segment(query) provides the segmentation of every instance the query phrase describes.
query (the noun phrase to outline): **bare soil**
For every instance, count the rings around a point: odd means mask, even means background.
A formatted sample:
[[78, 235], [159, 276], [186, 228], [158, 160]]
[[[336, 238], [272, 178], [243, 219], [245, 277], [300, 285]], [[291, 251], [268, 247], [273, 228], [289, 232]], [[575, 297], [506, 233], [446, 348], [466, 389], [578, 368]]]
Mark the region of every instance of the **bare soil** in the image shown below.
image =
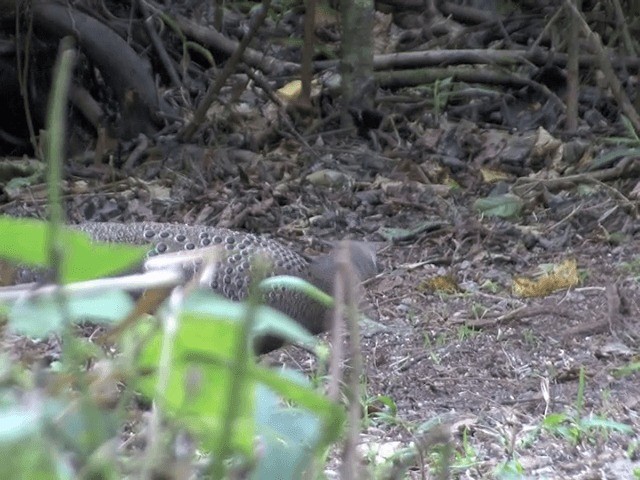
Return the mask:
[[[382, 273], [367, 287], [380, 315], [381, 330], [364, 327], [363, 347], [366, 369], [366, 395], [374, 406], [376, 395], [391, 398], [397, 407], [396, 419], [373, 420], [363, 439], [364, 450], [397, 452], [403, 445], [421, 441], [421, 428], [440, 421], [450, 430], [456, 446], [453, 478], [494, 478], [503, 462], [516, 461], [524, 468], [523, 478], [553, 478], [618, 479], [637, 478], [638, 408], [637, 339], [640, 314], [639, 244], [637, 231], [614, 246], [605, 240], [602, 230], [590, 228], [591, 220], [612, 207], [605, 195], [589, 199], [572, 198], [565, 207], [574, 213], [569, 221], [563, 212], [548, 209], [511, 222], [483, 219], [469, 208], [474, 195], [464, 194], [446, 199], [447, 209], [429, 214], [419, 207], [401, 223], [415, 225], [427, 219], [444, 221], [444, 228], [399, 244], [385, 245], [381, 252]], [[520, 298], [510, 292], [513, 276], [532, 276], [541, 265], [561, 262], [575, 258], [582, 280], [579, 286], [536, 298]], [[565, 438], [556, 430], [543, 428], [543, 418], [552, 413], [566, 414], [564, 425], [576, 427], [574, 439]], [[457, 282], [459, 293], [430, 292], [428, 280], [441, 275], [451, 275]], [[588, 418], [628, 425], [634, 433], [617, 433], [614, 428], [586, 428]], [[522, 231], [537, 231], [546, 239], [545, 246], [524, 247]], [[303, 353], [286, 351], [279, 358], [292, 365], [308, 365]], [[433, 478], [419, 461], [410, 478]], [[622, 213], [619, 226], [629, 222]], [[577, 428], [578, 419], [583, 419], [585, 427]], [[585, 373], [583, 388], [580, 383], [581, 370]]]

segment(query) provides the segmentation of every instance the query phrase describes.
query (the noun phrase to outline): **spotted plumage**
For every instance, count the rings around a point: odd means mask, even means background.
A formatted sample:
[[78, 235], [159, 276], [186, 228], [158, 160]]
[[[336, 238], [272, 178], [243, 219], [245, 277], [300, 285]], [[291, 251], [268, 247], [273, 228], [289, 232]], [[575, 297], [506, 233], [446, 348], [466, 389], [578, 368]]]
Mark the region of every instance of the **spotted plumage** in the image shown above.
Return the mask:
[[[75, 227], [89, 234], [94, 240], [143, 245], [148, 244], [151, 249], [148, 255], [154, 255], [219, 245], [225, 252], [210, 281], [210, 287], [215, 291], [232, 300], [243, 300], [247, 295], [252, 272], [253, 259], [259, 256], [265, 258], [271, 266], [268, 275], [291, 275], [305, 279], [327, 293], [332, 294], [332, 287], [337, 267], [332, 253], [308, 259], [277, 241], [249, 233], [239, 232], [221, 228], [145, 222], [124, 224], [116, 223], [83, 223]], [[288, 315], [313, 333], [318, 333], [326, 329], [328, 310], [302, 293], [288, 290], [274, 289], [266, 295], [265, 302]], [[349, 242], [348, 247], [352, 262], [361, 281], [376, 274], [375, 251], [363, 242]], [[268, 337], [261, 340], [256, 349], [260, 352], [269, 351], [281, 345], [279, 339]]]

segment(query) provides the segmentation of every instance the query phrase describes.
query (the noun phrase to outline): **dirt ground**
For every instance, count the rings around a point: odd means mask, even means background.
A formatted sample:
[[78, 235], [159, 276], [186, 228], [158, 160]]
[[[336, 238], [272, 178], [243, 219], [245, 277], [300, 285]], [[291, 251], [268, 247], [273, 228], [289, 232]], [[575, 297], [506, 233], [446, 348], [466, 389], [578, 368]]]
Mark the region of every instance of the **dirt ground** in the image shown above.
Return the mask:
[[[365, 452], [395, 452], [413, 441], [420, 442], [422, 428], [440, 421], [450, 430], [455, 443], [454, 478], [538, 478], [624, 479], [637, 478], [638, 404], [640, 400], [636, 359], [640, 302], [638, 229], [615, 246], [604, 239], [604, 229], [594, 228], [593, 222], [612, 208], [622, 215], [615, 221], [619, 225], [629, 224], [625, 214], [614, 206], [616, 201], [603, 191], [591, 198], [569, 198], [562, 209], [548, 209], [511, 222], [482, 219], [469, 208], [473, 195], [454, 195], [443, 202], [447, 208], [429, 212], [423, 205], [399, 208], [398, 215], [406, 218], [394, 226], [443, 221], [441, 228], [399, 244], [385, 244], [380, 253], [382, 271], [368, 288], [379, 313], [380, 326], [363, 327], [363, 347], [366, 369], [366, 394], [374, 406], [376, 395], [390, 398], [398, 409], [395, 418], [373, 419], [362, 439]], [[513, 277], [534, 275], [542, 264], [557, 264], [568, 259], [576, 259], [581, 279], [579, 286], [538, 298], [519, 298], [510, 292]], [[428, 280], [446, 274], [456, 281], [459, 292], [446, 293], [430, 291]], [[280, 353], [278, 359], [299, 368], [314, 362], [291, 348]], [[524, 247], [523, 232], [535, 232], [546, 240], [544, 246]], [[564, 430], [543, 427], [545, 414], [560, 413]], [[512, 460], [524, 469], [511, 477], [501, 466]], [[411, 478], [434, 478], [418, 465], [411, 471]], [[628, 426], [633, 433], [617, 431], [606, 422], [618, 422]], [[374, 216], [364, 224], [394, 222], [389, 216], [381, 222]], [[584, 391], [579, 393], [581, 369], [584, 373]]]

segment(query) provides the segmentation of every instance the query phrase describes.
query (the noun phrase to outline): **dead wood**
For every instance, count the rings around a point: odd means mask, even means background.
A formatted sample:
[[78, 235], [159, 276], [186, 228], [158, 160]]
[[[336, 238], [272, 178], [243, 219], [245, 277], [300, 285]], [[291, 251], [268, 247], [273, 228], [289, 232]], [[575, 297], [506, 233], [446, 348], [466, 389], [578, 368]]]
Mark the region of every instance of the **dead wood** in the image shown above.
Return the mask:
[[140, 133], [149, 133], [153, 131], [161, 113], [168, 113], [169, 109], [163, 102], [159, 101], [149, 63], [138, 55], [124, 40], [108, 27], [94, 18], [70, 7], [42, 1], [33, 4], [32, 10], [35, 29], [58, 38], [69, 35], [74, 37], [84, 52], [99, 68], [106, 80], [116, 93], [123, 112], [126, 112], [118, 126], [118, 134], [123, 138], [132, 138]]
[[[211, 48], [230, 57], [238, 47], [239, 43], [228, 38], [214, 29], [199, 25], [195, 22], [181, 15], [176, 15], [175, 18], [176, 23], [184, 34]], [[242, 60], [248, 65], [259, 69], [265, 73], [270, 74], [281, 75], [294, 72], [299, 70], [300, 66], [295, 63], [282, 61], [251, 48], [247, 48], [243, 53]]]

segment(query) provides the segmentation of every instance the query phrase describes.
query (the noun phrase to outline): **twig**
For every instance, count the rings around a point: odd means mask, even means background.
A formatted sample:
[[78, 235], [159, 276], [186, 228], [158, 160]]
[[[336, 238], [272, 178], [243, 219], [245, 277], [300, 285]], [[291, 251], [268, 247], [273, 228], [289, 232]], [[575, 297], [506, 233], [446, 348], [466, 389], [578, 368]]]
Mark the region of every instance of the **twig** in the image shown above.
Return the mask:
[[[154, 398], [164, 399], [167, 393], [173, 365], [173, 350], [179, 327], [179, 319], [180, 306], [184, 300], [184, 291], [180, 288], [175, 288], [171, 294], [168, 311], [163, 320], [163, 333], [159, 360], [155, 393]], [[160, 432], [162, 419], [162, 408], [165, 406], [154, 403], [148, 426], [148, 444], [144, 454], [144, 462], [140, 478], [147, 480], [154, 478], [154, 470], [161, 460], [163, 440], [163, 436]]]
[[591, 172], [565, 176], [560, 178], [550, 179], [534, 179], [521, 177], [517, 179], [511, 190], [517, 195], [522, 196], [528, 191], [532, 189], [534, 185], [542, 185], [550, 191], [556, 191], [563, 188], [569, 188], [580, 183], [597, 184], [607, 189], [617, 198], [623, 202], [624, 206], [630, 209], [636, 217], [639, 215], [637, 206], [631, 201], [623, 195], [620, 191], [605, 183], [606, 181], [619, 178], [625, 174], [632, 175], [640, 172], [640, 163], [634, 158], [629, 157], [623, 160], [616, 166], [608, 169]]
[[178, 135], [181, 141], [189, 141], [204, 122], [206, 118], [206, 114], [228, 78], [236, 69], [236, 67], [242, 58], [250, 42], [254, 37], [266, 18], [270, 6], [271, 0], [263, 0], [261, 11], [256, 17], [249, 31], [243, 38], [238, 46], [226, 63], [223, 69], [217, 76], [215, 81], [210, 87], [200, 105], [196, 110], [192, 121]]
[[[564, 68], [569, 62], [569, 55], [558, 52], [546, 52], [540, 49], [531, 50], [515, 50], [443, 49], [441, 50], [404, 52], [374, 55], [374, 70], [394, 70], [404, 68], [417, 68], [430, 66], [484, 64], [508, 66], [521, 65], [533, 65], [541, 67], [547, 65], [553, 65]], [[612, 55], [612, 64], [617, 67], [622, 66], [633, 71], [640, 69], [640, 58], [636, 57]], [[578, 55], [578, 62], [581, 67], [594, 66], [598, 64], [598, 56], [590, 54]], [[334, 68], [338, 67], [339, 60], [324, 60], [314, 62], [315, 71]]]
[[634, 46], [634, 42], [630, 34], [627, 22], [619, 0], [614, 0], [612, 1], [615, 12], [617, 25], [621, 30], [622, 37], [627, 53], [633, 56], [637, 56], [636, 50]]
[[327, 389], [328, 398], [337, 403], [340, 398], [340, 386], [343, 382], [343, 373], [342, 368], [344, 357], [344, 332], [345, 328], [344, 321], [344, 281], [336, 279], [334, 295], [335, 301], [332, 316], [331, 341], [332, 345], [332, 353], [330, 358], [329, 373], [330, 382]]
[[477, 320], [470, 320], [465, 322], [465, 325], [472, 328], [483, 328], [495, 326], [515, 320], [522, 320], [528, 317], [533, 317], [547, 314], [569, 318], [571, 314], [555, 307], [545, 306], [536, 307], [532, 306], [526, 306], [516, 309], [494, 318], [484, 318]]
[[306, 6], [304, 17], [304, 40], [302, 52], [301, 77], [302, 87], [300, 98], [302, 104], [311, 105], [311, 99], [312, 63], [312, 58], [314, 53], [315, 39], [315, 22], [316, 0], [308, 0], [305, 2]]
[[[565, 123], [566, 130], [570, 132], [575, 132], [578, 125], [579, 83], [579, 67], [578, 63], [579, 45], [579, 31], [576, 19], [567, 12], [566, 14], [569, 18], [568, 41], [568, 47], [567, 51], [568, 55], [567, 74], [567, 111]], [[561, 11], [566, 11], [566, 9], [558, 9]]]
[[[195, 22], [183, 16], [176, 15], [174, 19], [176, 25], [185, 36], [192, 38], [206, 46], [224, 54], [230, 56], [239, 48], [239, 43], [229, 39], [214, 29], [201, 26]], [[273, 73], [294, 72], [299, 70], [299, 65], [295, 63], [282, 61], [272, 56], [266, 55], [254, 49], [248, 48], [244, 52], [242, 60], [247, 64], [268, 73]], [[161, 11], [159, 7], [151, 5], [154, 10]]]
[[565, 0], [565, 5], [569, 8], [592, 47], [596, 51], [600, 67], [616, 100], [622, 111], [633, 125], [636, 133], [640, 133], [640, 117], [634, 107], [616, 75], [608, 55], [605, 51], [600, 37], [597, 33], [593, 32], [587, 23], [582, 14], [569, 0]]
[[0, 288], [0, 300], [9, 302], [27, 298], [36, 298], [51, 295], [57, 288], [66, 296], [75, 295], [85, 296], [112, 289], [131, 291], [137, 291], [167, 287], [179, 285], [183, 281], [184, 275], [180, 270], [165, 269], [138, 274], [72, 283], [61, 286], [49, 285], [38, 287], [36, 283], [23, 284]]
[[255, 323], [256, 312], [260, 306], [262, 296], [259, 289], [259, 283], [265, 278], [267, 265], [257, 262], [256, 267], [256, 273], [249, 287], [249, 292], [246, 303], [247, 307], [244, 314], [234, 348], [231, 366], [228, 372], [229, 380], [227, 395], [225, 400], [227, 407], [219, 433], [216, 437], [215, 450], [215, 455], [209, 472], [214, 479], [225, 478], [228, 458], [232, 451], [232, 443], [233, 433], [238, 418], [241, 414], [242, 401], [239, 401], [242, 390], [247, 381], [247, 371], [249, 367], [248, 359], [251, 355], [249, 338]]
[[[18, 80], [24, 107], [25, 119], [28, 128], [30, 143], [37, 157], [38, 155], [38, 146], [30, 104], [29, 73], [31, 53], [31, 41], [33, 37], [33, 15], [26, 15], [22, 12], [16, 10], [15, 17], [16, 23], [15, 27], [16, 35], [16, 65], [18, 73]], [[22, 34], [21, 21], [26, 16], [28, 23], [27, 31], [25, 35]], [[16, 5], [25, 10], [29, 8], [27, 4], [16, 2]]]
[[362, 293], [357, 287], [356, 276], [347, 245], [343, 242], [337, 253], [337, 260], [338, 274], [336, 278], [336, 305], [345, 304], [346, 321], [349, 334], [349, 366], [345, 393], [348, 403], [348, 426], [347, 435], [343, 447], [341, 478], [349, 480], [358, 478], [357, 471], [360, 461], [357, 457], [356, 447], [358, 442], [360, 427], [360, 403], [359, 399], [360, 387], [360, 381], [363, 369], [363, 363], [360, 342], [358, 303], [358, 293]]
[[177, 72], [174, 67], [171, 59], [166, 50], [153, 25], [154, 19], [153, 15], [150, 12], [144, 0], [137, 0], [137, 5], [144, 19], [143, 25], [155, 50], [159, 57], [160, 61], [164, 68], [172, 83], [176, 88], [180, 88], [182, 84]]
[[456, 81], [471, 83], [481, 83], [499, 85], [509, 85], [519, 87], [528, 86], [541, 92], [546, 96], [554, 100], [563, 112], [566, 108], [562, 100], [544, 85], [518, 74], [466, 67], [457, 67], [455, 68], [431, 68], [407, 70], [376, 72], [375, 76], [376, 80], [382, 88], [400, 88], [414, 86], [426, 83], [430, 83], [448, 78], [452, 78]]

